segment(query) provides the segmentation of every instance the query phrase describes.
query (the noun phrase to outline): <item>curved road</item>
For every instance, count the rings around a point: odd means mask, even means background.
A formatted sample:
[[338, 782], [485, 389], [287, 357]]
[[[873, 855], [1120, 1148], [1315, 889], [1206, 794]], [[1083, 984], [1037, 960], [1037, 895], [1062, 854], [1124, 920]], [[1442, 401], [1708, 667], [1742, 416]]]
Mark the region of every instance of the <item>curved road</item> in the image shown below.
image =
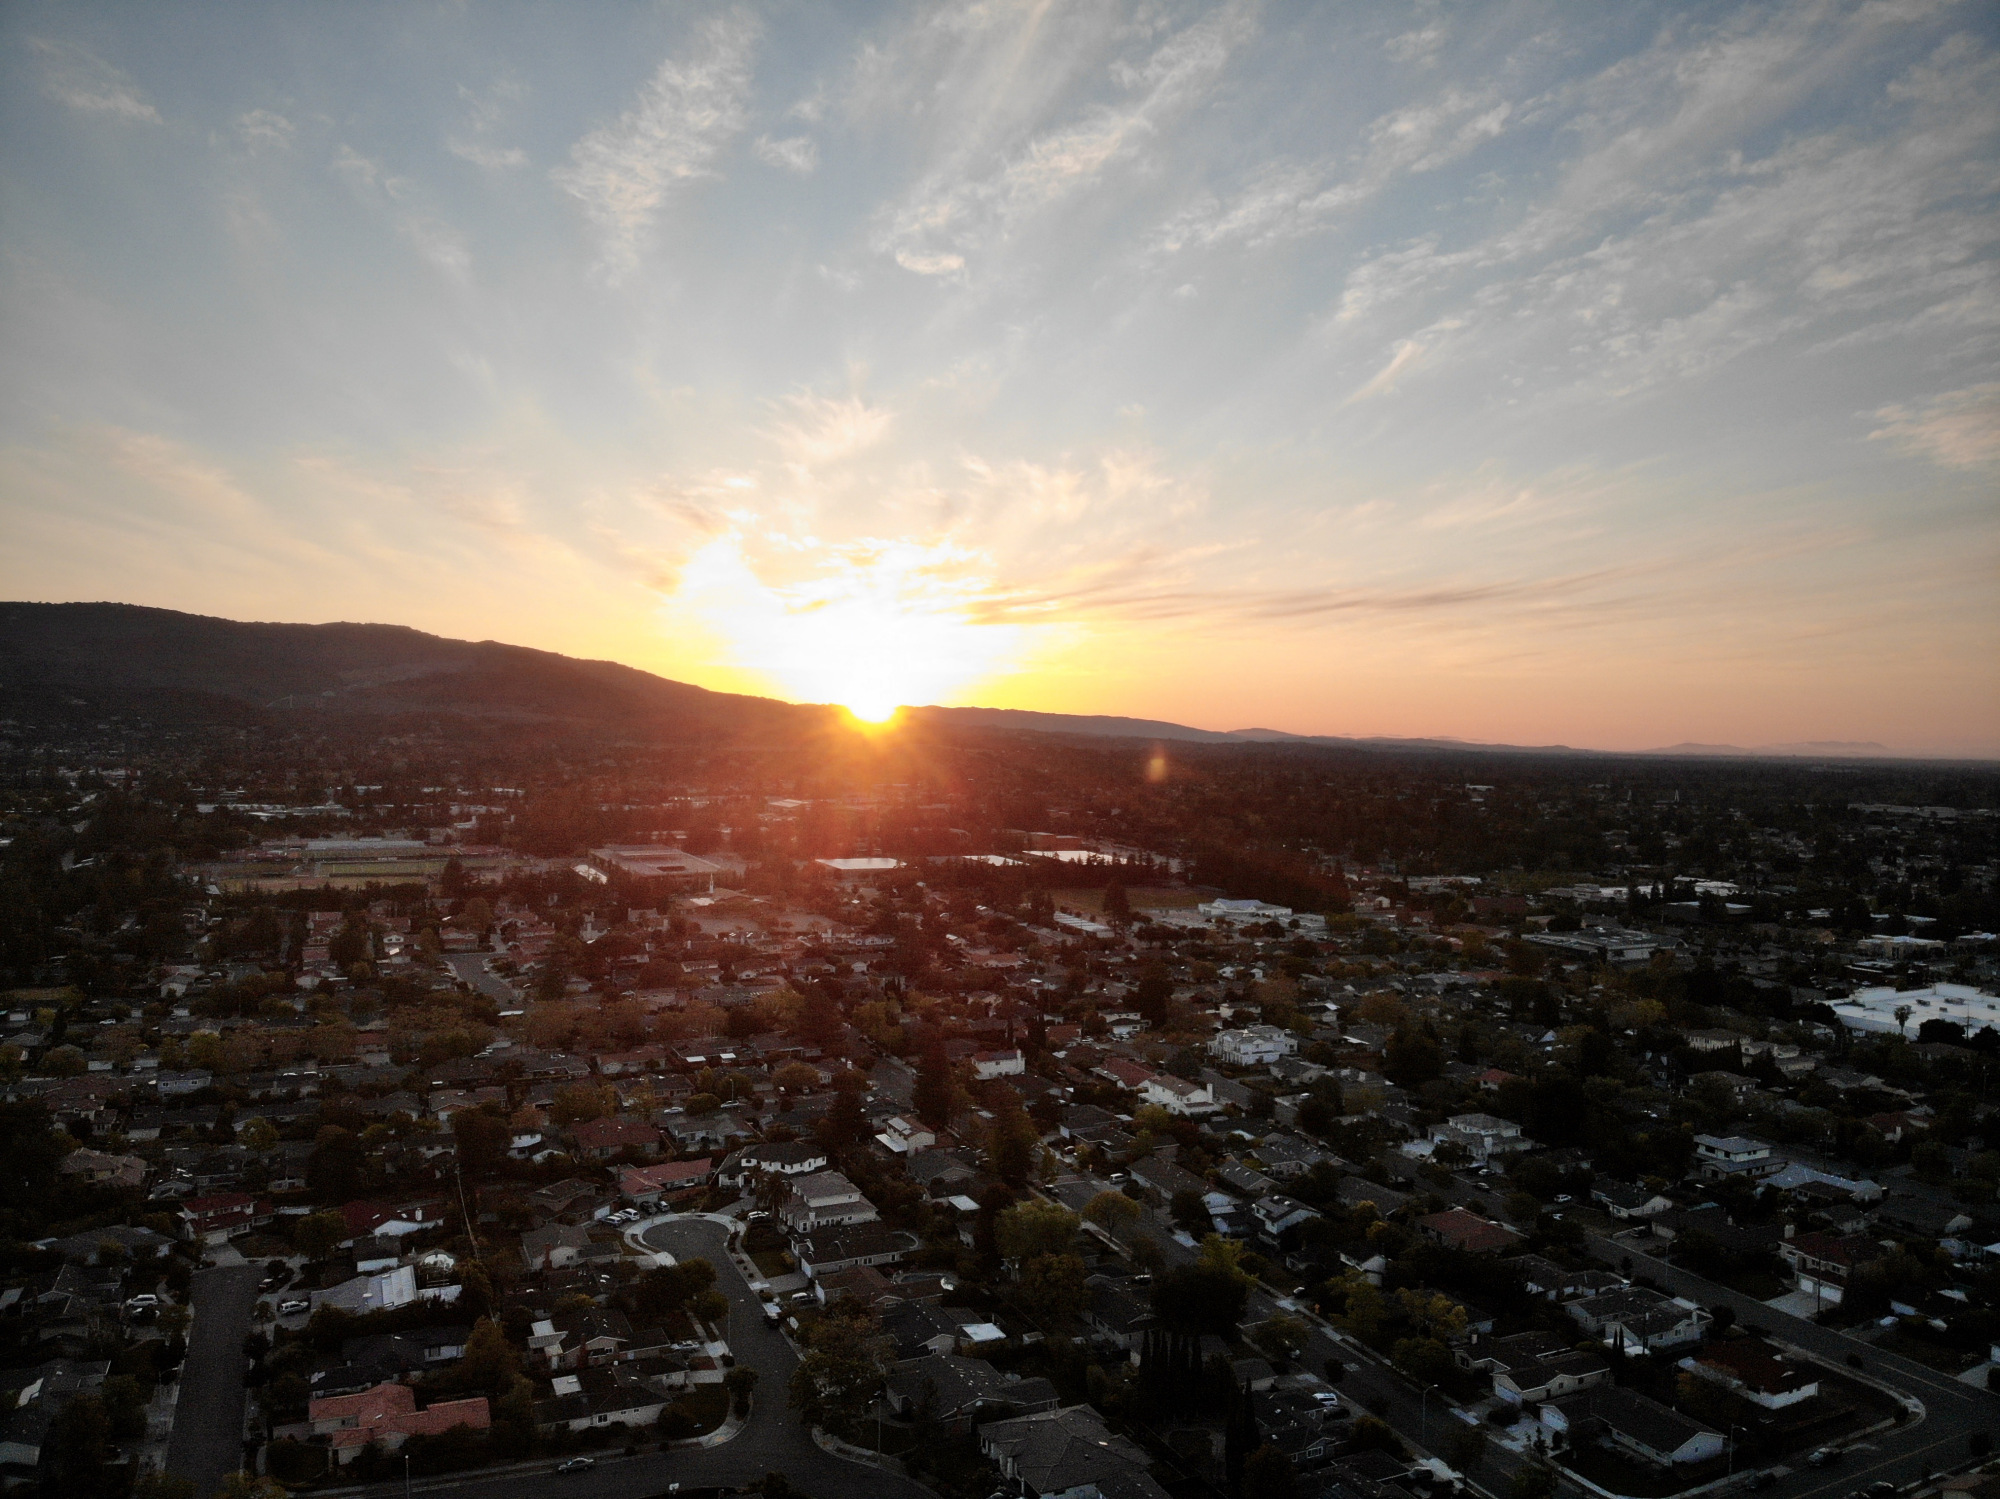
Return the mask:
[[[795, 1490], [812, 1499], [936, 1499], [926, 1488], [900, 1476], [829, 1455], [814, 1444], [807, 1429], [787, 1409], [786, 1388], [798, 1358], [788, 1339], [765, 1323], [759, 1302], [726, 1250], [726, 1229], [706, 1219], [686, 1218], [657, 1223], [644, 1231], [646, 1245], [679, 1258], [704, 1257], [717, 1268], [717, 1287], [732, 1303], [730, 1339], [738, 1363], [759, 1372], [753, 1414], [732, 1440], [714, 1448], [691, 1448], [627, 1459], [601, 1459], [589, 1473], [555, 1476], [544, 1470], [421, 1483], [417, 1489], [448, 1488], [452, 1499], [522, 1499], [529, 1495], [557, 1494], [567, 1499], [645, 1499], [662, 1494], [671, 1482], [688, 1488], [749, 1485], [770, 1472], [784, 1473]], [[403, 1499], [401, 1482], [375, 1485], [370, 1492], [386, 1499]]]

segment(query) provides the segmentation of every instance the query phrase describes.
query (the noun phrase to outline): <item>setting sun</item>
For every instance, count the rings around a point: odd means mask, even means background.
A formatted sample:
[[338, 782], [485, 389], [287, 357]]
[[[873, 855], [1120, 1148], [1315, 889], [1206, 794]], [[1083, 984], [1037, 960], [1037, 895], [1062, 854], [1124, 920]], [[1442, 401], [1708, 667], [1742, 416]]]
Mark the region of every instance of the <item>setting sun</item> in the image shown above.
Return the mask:
[[683, 577], [681, 598], [693, 604], [702, 622], [726, 642], [737, 665], [769, 678], [796, 699], [840, 704], [862, 723], [886, 724], [901, 706], [943, 702], [1016, 663], [1024, 644], [1019, 626], [979, 623], [968, 610], [976, 583], [957, 572], [966, 559], [948, 550], [902, 542], [858, 545], [839, 550], [817, 575], [784, 587], [766, 583], [746, 559], [734, 536], [714, 541], [692, 559]]

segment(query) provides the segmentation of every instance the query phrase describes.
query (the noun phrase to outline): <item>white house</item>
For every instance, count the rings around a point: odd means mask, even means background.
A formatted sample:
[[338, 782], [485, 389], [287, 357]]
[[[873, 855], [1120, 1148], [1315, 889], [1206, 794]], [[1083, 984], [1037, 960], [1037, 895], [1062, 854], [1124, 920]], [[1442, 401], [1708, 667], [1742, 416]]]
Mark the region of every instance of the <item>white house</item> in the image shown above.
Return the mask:
[[1220, 1032], [1208, 1043], [1211, 1054], [1226, 1064], [1243, 1067], [1266, 1066], [1296, 1052], [1299, 1044], [1296, 1035], [1282, 1028], [1265, 1023]]
[[1156, 1105], [1178, 1116], [1189, 1117], [1217, 1112], [1220, 1107], [1215, 1098], [1213, 1084], [1190, 1082], [1168, 1074], [1149, 1076], [1140, 1086], [1139, 1094], [1142, 1104]]
[[983, 1081], [1010, 1075], [1022, 1075], [1026, 1069], [1022, 1052], [1016, 1047], [1002, 1050], [978, 1051], [972, 1056], [971, 1061], [975, 1077]]
[[797, 1178], [790, 1185], [790, 1196], [780, 1210], [780, 1215], [788, 1228], [796, 1234], [808, 1235], [829, 1227], [878, 1221], [879, 1216], [874, 1206], [843, 1173], [829, 1170]]
[[1430, 1132], [1433, 1142], [1458, 1144], [1475, 1160], [1483, 1162], [1495, 1155], [1523, 1149], [1528, 1145], [1518, 1124], [1489, 1114], [1470, 1113], [1453, 1116], [1443, 1123], [1431, 1126]]
[[884, 1129], [874, 1137], [885, 1149], [898, 1156], [906, 1156], [936, 1144], [936, 1133], [920, 1122], [904, 1116], [895, 1116], [886, 1121]]
[[1770, 1175], [1784, 1164], [1773, 1159], [1769, 1144], [1746, 1137], [1697, 1134], [1694, 1139], [1697, 1167], [1701, 1175], [1714, 1179], [1734, 1177], [1758, 1177]]
[[1819, 1383], [1796, 1364], [1756, 1340], [1719, 1343], [1680, 1360], [1679, 1367], [1693, 1375], [1719, 1385], [1764, 1409], [1777, 1410], [1801, 1403], [1819, 1393]]

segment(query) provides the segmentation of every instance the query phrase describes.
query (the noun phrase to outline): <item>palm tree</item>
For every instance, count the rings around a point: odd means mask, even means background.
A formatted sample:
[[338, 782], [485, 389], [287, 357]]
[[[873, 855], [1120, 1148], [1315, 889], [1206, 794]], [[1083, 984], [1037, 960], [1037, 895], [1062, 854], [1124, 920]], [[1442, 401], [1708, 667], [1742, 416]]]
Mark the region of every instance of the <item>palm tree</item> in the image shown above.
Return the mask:
[[1893, 1013], [1898, 1023], [1900, 1035], [1906, 1035], [1907, 1023], [1912, 1013], [1912, 1007], [1906, 1004], [1895, 1007]]

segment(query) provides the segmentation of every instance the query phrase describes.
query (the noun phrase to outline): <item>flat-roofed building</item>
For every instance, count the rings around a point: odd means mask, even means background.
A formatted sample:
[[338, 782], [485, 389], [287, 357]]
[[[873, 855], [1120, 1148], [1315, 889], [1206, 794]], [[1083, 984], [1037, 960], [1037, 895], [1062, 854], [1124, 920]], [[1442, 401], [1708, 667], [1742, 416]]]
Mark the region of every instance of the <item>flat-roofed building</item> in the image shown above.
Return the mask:
[[716, 880], [729, 872], [719, 863], [688, 853], [670, 844], [613, 845], [589, 850], [589, 863], [610, 878], [646, 893], [714, 889]]

